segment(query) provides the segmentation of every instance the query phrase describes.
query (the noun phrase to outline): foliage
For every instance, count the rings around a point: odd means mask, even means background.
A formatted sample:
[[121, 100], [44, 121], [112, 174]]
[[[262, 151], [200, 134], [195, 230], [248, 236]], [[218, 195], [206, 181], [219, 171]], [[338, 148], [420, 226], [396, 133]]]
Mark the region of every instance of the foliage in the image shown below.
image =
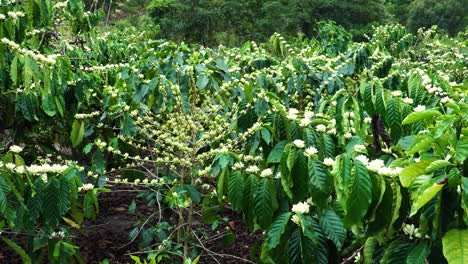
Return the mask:
[[[466, 175], [468, 150], [467, 109], [466, 32], [454, 40], [435, 30], [421, 31], [415, 36], [399, 25], [373, 27], [368, 42], [353, 42], [352, 37], [344, 28], [332, 22], [317, 22], [312, 35], [288, 39], [274, 33], [265, 44], [249, 41], [236, 48], [220, 46], [212, 48], [154, 39], [154, 31], [139, 32], [133, 28], [104, 32], [92, 27], [101, 14], [85, 12], [81, 1], [57, 2], [38, 0], [23, 4], [0, 6], [0, 29], [0, 73], [2, 162], [0, 166], [0, 216], [3, 240], [27, 262], [40, 261], [46, 245], [49, 263], [80, 262], [80, 255], [71, 237], [73, 228], [79, 228], [84, 218], [94, 219], [99, 213], [98, 193], [123, 184], [141, 188], [138, 196], [157, 208], [152, 216], [138, 224], [129, 234], [130, 241], [138, 241], [140, 248], [150, 251], [146, 260], [133, 256], [135, 263], [196, 263], [205, 251], [204, 242], [210, 238], [193, 223], [196, 216], [216, 229], [224, 219], [217, 215], [223, 208], [230, 207], [242, 213], [246, 223], [252, 230], [263, 229], [265, 234], [259, 254], [261, 263], [331, 263], [342, 261], [393, 263], [418, 262], [456, 263], [465, 258], [468, 181]], [[221, 12], [223, 5], [208, 12], [174, 1], [159, 2], [152, 5], [154, 12], [173, 5], [186, 12], [195, 11], [193, 19], [206, 19]], [[34, 240], [24, 250], [6, 234], [30, 233]], [[182, 28], [189, 40], [204, 29], [192, 25]], [[221, 235], [231, 241], [234, 231], [226, 229]], [[128, 208], [131, 215], [138, 209], [133, 202]]]

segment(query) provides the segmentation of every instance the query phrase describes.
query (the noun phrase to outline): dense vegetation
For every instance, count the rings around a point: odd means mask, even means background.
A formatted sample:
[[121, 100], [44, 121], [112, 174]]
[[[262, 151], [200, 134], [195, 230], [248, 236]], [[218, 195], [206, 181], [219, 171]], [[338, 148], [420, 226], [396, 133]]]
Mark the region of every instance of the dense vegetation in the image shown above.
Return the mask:
[[[195, 218], [203, 220], [215, 230], [224, 219], [218, 215], [224, 207], [240, 212], [251, 230], [264, 230], [264, 236], [252, 250], [251, 260], [237, 260], [258, 263], [463, 263], [468, 257], [468, 160], [468, 132], [467, 31], [451, 38], [436, 29], [420, 30], [414, 35], [399, 25], [373, 27], [365, 42], [353, 41], [353, 35], [334, 22], [316, 22], [306, 25], [315, 34], [286, 38], [276, 32], [264, 43], [248, 41], [238, 47], [219, 46], [212, 48], [157, 39], [159, 31], [127, 29], [104, 32], [93, 26], [103, 18], [102, 13], [89, 12], [82, 1], [33, 0], [0, 4], [0, 227], [2, 240], [17, 252], [24, 263], [85, 263], [73, 238], [85, 221], [92, 221], [99, 213], [99, 195], [123, 185], [134, 186], [155, 212], [128, 235], [130, 240], [137, 240], [142, 251], [131, 258], [136, 263], [199, 263], [202, 254], [216, 255], [203, 245], [211, 238], [206, 231], [195, 226]], [[236, 237], [234, 230], [218, 230], [227, 243]], [[283, 1], [266, 1], [260, 9], [280, 7]], [[135, 204], [130, 204], [129, 211], [137, 211]]]
[[101, 9], [111, 16], [116, 18], [120, 27], [124, 28], [133, 25], [150, 25], [154, 24], [160, 26], [162, 37], [177, 41], [195, 42], [207, 45], [220, 44], [232, 46], [240, 45], [243, 41], [254, 40], [264, 42], [274, 33], [278, 32], [285, 36], [296, 36], [299, 32], [309, 37], [317, 37], [316, 22], [327, 20], [335, 21], [353, 34], [354, 40], [365, 41], [365, 34], [372, 34], [372, 25], [392, 24], [399, 23], [406, 26], [412, 33], [416, 33], [417, 29], [423, 27], [429, 28], [435, 25], [453, 35], [465, 29], [468, 24], [468, 0], [451, 0], [447, 1], [425, 0], [287, 0], [194, 0], [190, 1], [178, 0], [162, 0], [94, 1], [88, 0], [88, 7], [94, 10]]

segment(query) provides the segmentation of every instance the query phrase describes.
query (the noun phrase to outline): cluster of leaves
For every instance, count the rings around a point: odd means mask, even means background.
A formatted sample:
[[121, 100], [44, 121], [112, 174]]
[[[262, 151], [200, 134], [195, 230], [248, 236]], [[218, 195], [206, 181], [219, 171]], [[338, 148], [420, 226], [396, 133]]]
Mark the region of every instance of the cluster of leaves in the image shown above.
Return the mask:
[[[188, 263], [203, 251], [199, 230], [191, 230], [193, 212], [199, 208], [204, 221], [216, 227], [221, 219], [216, 214], [220, 207], [231, 207], [244, 215], [245, 222], [253, 229], [266, 230], [259, 258], [262, 263], [327, 263], [345, 259], [368, 263], [437, 262], [461, 263], [466, 257], [468, 180], [465, 176], [468, 157], [466, 40], [449, 38], [432, 30], [414, 36], [400, 26], [376, 27], [368, 42], [356, 43], [342, 27], [330, 22], [317, 23], [317, 38], [300, 37], [289, 41], [275, 33], [267, 43], [247, 42], [239, 48], [218, 47], [213, 49], [152, 39], [153, 32], [120, 31], [103, 33], [91, 26], [100, 15], [85, 13], [80, 0], [53, 5], [53, 1], [39, 0], [16, 5], [0, 6], [0, 13], [7, 18], [0, 21], [0, 105], [2, 141], [24, 145], [23, 157], [6, 152], [0, 171], [1, 186], [0, 207], [5, 232], [24, 232], [40, 234], [26, 251], [6, 239], [26, 259], [37, 259], [39, 246], [49, 244], [50, 261], [80, 261], [70, 238], [51, 236], [60, 228], [70, 234], [64, 224], [79, 227], [85, 217], [94, 218], [98, 212], [97, 193], [106, 185], [123, 184], [142, 185], [150, 191], [142, 194], [151, 206], [159, 204], [158, 212], [166, 208], [177, 212], [149, 228], [146, 221], [129, 235], [133, 241], [139, 234], [141, 247], [155, 250], [147, 257], [153, 261], [179, 261], [179, 257], [169, 258], [166, 252], [171, 251]], [[47, 154], [75, 160], [67, 170], [42, 177], [31, 173], [29, 168]], [[16, 164], [13, 170], [4, 164]], [[77, 192], [86, 189], [84, 197]]]

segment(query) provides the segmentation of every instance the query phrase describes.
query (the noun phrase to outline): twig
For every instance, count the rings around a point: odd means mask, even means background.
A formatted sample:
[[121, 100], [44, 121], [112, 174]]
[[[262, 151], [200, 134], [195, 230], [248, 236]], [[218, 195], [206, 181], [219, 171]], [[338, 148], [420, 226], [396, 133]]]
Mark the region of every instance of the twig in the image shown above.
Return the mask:
[[342, 264], [345, 264], [353, 260], [356, 256], [364, 247], [364, 245], [363, 245], [355, 251], [353, 253], [351, 256], [343, 260], [344, 261], [340, 263]]

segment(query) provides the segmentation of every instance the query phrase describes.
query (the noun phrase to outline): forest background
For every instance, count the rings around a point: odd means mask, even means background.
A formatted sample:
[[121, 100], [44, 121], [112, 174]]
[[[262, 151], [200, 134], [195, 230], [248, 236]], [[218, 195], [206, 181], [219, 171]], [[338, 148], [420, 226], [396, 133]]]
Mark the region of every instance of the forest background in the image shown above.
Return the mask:
[[365, 35], [372, 31], [372, 26], [386, 24], [398, 23], [406, 26], [413, 34], [421, 27], [429, 28], [434, 25], [454, 36], [459, 32], [465, 30], [468, 24], [468, 0], [286, 0], [85, 0], [88, 9], [97, 10], [103, 10], [106, 24], [112, 24], [122, 28], [134, 26], [143, 27], [160, 27], [160, 37], [180, 42], [197, 43], [210, 46], [221, 44], [229, 46], [238, 45], [248, 40], [265, 41], [275, 32], [288, 36], [295, 36], [300, 33], [312, 38], [315, 34], [315, 22], [326, 20], [332, 20], [346, 29], [352, 34], [355, 41], [361, 41], [366, 40]]

